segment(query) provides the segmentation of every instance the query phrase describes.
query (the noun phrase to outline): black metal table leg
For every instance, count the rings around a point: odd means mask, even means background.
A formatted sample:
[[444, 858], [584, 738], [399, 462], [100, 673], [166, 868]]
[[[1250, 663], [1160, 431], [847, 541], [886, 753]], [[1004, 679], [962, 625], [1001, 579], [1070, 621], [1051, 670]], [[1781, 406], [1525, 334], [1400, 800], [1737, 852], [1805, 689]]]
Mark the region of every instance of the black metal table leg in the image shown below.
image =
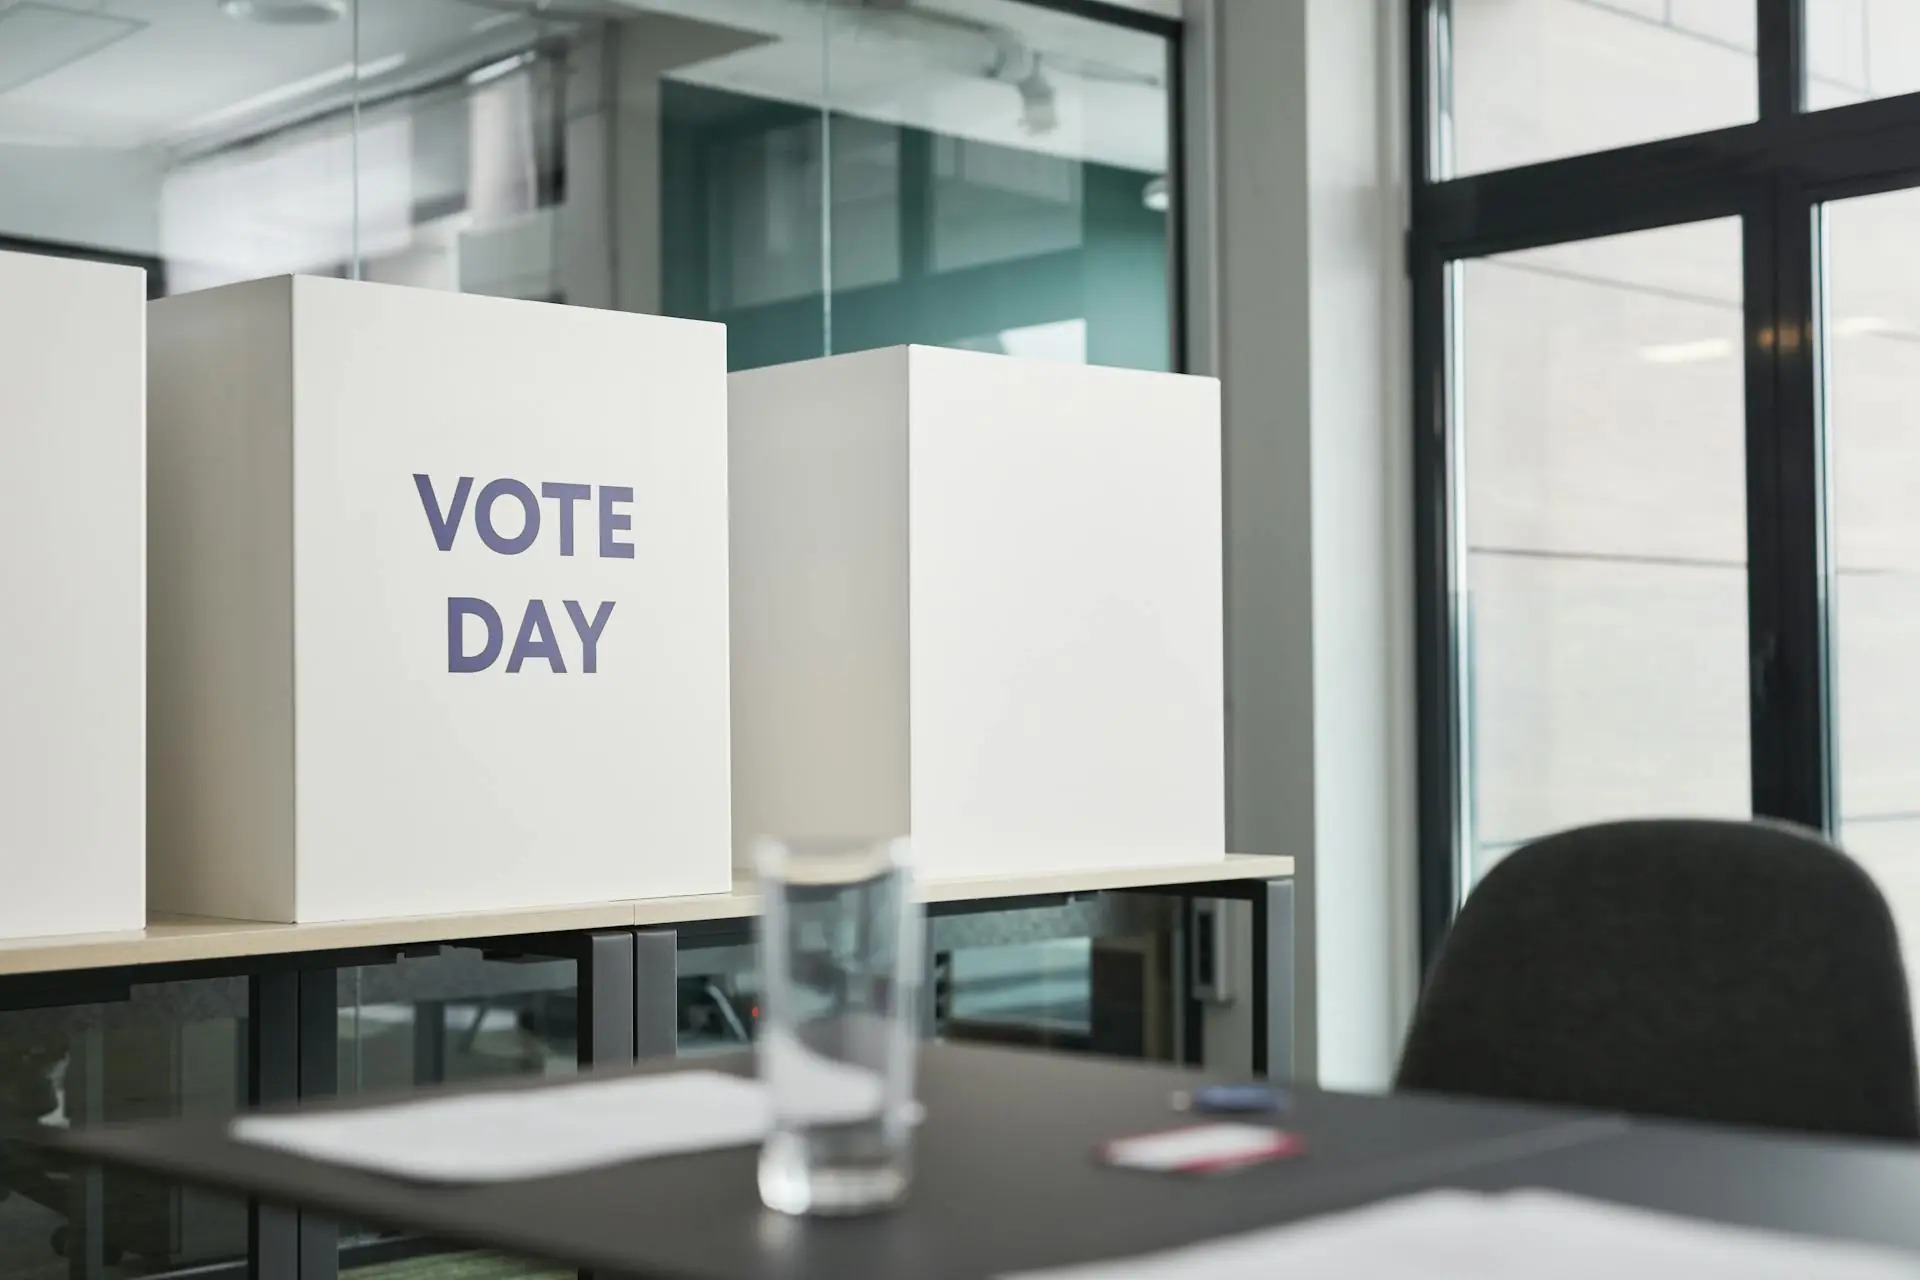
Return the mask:
[[[448, 1044], [447, 1015], [447, 1002], [439, 1000], [421, 1000], [414, 1004], [412, 1029], [414, 1056], [413, 1080], [417, 1086], [445, 1082]], [[476, 1005], [474, 1030], [478, 1032], [478, 1025], [486, 1011], [485, 1003]]]
[[[337, 970], [328, 967], [303, 970], [291, 968], [255, 972], [249, 982], [247, 1094], [249, 1105], [259, 1106], [333, 1095], [337, 1088]], [[249, 1206], [249, 1270], [260, 1280], [336, 1280], [338, 1269], [338, 1231], [332, 1223], [312, 1216], [255, 1203]]]
[[[258, 1106], [296, 1102], [299, 1094], [299, 976], [296, 970], [280, 970], [252, 974], [249, 981], [247, 1105]], [[298, 1213], [253, 1202], [249, 1206], [249, 1268], [259, 1280], [299, 1280]]]
[[[640, 1027], [639, 1014], [643, 983], [635, 965], [640, 940], [632, 929], [599, 931], [585, 935], [576, 954], [578, 1003], [577, 1052], [580, 1067], [616, 1065], [635, 1061]], [[578, 1280], [594, 1280], [595, 1272], [578, 1271]]]
[[632, 1016], [636, 1059], [677, 1056], [679, 1019], [678, 998], [678, 933], [671, 929], [647, 929], [633, 933], [633, 993]]
[[[88, 1165], [69, 1172], [67, 1216], [63, 1238], [70, 1280], [100, 1280], [107, 1262], [106, 1229], [105, 1173], [98, 1165]], [[77, 1127], [104, 1121], [104, 1032], [96, 1017], [74, 1035], [69, 1057], [64, 1090], [68, 1120]]]
[[1294, 882], [1290, 879], [1276, 879], [1253, 886], [1253, 972], [1252, 976], [1253, 1070], [1257, 1076], [1292, 1076], [1299, 1070], [1294, 1058]]
[[635, 969], [635, 934], [630, 928], [586, 934], [577, 958], [578, 1014], [578, 1057], [581, 1067], [615, 1065], [635, 1061], [636, 974]]
[[[334, 1096], [338, 1090], [339, 1036], [338, 970], [331, 966], [298, 970], [299, 1067], [298, 1094], [303, 1101]], [[339, 1259], [339, 1233], [335, 1222], [302, 1212], [298, 1220], [299, 1280], [337, 1280]]]

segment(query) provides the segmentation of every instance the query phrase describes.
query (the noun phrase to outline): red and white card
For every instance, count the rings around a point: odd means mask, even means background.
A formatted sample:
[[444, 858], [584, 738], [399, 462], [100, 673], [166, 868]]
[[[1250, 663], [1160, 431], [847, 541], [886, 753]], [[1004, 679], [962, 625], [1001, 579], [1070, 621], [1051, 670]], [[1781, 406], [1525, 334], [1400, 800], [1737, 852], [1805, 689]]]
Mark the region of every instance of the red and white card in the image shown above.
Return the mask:
[[1207, 1174], [1227, 1172], [1262, 1162], [1296, 1155], [1304, 1149], [1304, 1141], [1299, 1134], [1259, 1125], [1232, 1123], [1208, 1123], [1110, 1141], [1101, 1148], [1102, 1159], [1117, 1167], [1181, 1174]]

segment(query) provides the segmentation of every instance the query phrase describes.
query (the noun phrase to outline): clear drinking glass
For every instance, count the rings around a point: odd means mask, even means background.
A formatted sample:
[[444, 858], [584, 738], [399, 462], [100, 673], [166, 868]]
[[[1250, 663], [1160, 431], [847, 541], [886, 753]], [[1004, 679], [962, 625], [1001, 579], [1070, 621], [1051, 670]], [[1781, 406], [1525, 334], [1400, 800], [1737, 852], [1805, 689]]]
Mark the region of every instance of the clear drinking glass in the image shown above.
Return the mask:
[[764, 840], [754, 848], [762, 898], [760, 944], [764, 987], [758, 1042], [759, 1070], [771, 1093], [774, 1121], [758, 1165], [761, 1196], [767, 1207], [790, 1214], [853, 1214], [882, 1208], [902, 1198], [910, 1181], [914, 1073], [923, 964], [923, 915], [915, 902], [906, 840]]

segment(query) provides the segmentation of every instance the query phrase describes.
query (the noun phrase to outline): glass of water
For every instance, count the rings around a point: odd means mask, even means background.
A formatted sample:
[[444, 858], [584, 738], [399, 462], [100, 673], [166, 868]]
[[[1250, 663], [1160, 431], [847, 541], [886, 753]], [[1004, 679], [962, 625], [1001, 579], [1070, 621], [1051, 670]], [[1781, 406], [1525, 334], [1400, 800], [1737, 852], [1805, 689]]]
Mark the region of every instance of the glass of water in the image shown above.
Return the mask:
[[923, 964], [923, 914], [914, 899], [906, 840], [766, 840], [754, 846], [762, 900], [760, 951], [764, 986], [757, 1043], [760, 1075], [768, 1087], [775, 1117], [759, 1161], [759, 1188], [766, 1206], [790, 1214], [856, 1214], [889, 1206], [904, 1196], [911, 1177], [911, 1138], [916, 1109], [913, 1095]]

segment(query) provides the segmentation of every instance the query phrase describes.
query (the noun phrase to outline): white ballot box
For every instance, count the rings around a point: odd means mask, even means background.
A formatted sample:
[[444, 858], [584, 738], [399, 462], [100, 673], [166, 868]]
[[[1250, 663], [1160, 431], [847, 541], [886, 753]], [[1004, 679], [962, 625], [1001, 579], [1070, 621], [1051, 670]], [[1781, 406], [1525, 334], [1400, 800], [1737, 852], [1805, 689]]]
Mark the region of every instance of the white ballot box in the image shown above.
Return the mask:
[[730, 377], [735, 833], [743, 858], [754, 835], [911, 834], [922, 875], [934, 878], [1222, 860], [1225, 846], [1219, 387], [1215, 380], [907, 346], [737, 373]]
[[299, 276], [243, 284], [157, 302], [151, 309], [152, 901], [167, 910], [295, 922], [518, 908], [724, 891], [730, 887], [725, 337], [716, 324]]
[[146, 275], [137, 268], [0, 252], [0, 938], [132, 930], [145, 927], [146, 644], [144, 326]]

